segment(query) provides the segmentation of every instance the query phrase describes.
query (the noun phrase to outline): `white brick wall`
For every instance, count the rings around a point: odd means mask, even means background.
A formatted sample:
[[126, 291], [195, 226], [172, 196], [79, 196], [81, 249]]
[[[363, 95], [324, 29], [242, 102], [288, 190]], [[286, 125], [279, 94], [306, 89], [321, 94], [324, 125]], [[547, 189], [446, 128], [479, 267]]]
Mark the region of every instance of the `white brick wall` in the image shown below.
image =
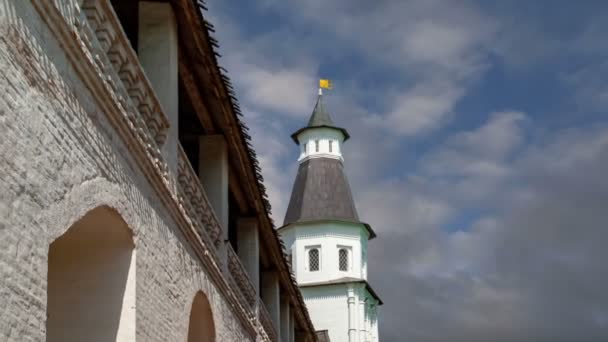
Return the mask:
[[47, 256], [49, 244], [91, 209], [106, 205], [116, 210], [133, 232], [137, 254], [136, 271], [136, 313], [137, 339], [143, 341], [184, 341], [187, 335], [190, 306], [197, 291], [202, 290], [208, 297], [212, 307], [218, 341], [252, 341], [217, 287], [209, 278], [183, 236], [139, 168], [106, 116], [97, 106], [93, 98], [66, 57], [65, 53], [29, 1], [19, 0], [0, 0], [0, 129], [0, 304], [0, 341], [45, 341]]

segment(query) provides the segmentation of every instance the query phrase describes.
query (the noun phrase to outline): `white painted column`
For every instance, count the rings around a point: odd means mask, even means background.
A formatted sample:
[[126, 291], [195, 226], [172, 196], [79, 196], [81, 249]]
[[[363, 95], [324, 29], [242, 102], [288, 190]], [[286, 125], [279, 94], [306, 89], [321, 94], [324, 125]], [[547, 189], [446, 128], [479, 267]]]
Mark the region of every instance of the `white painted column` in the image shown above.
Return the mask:
[[170, 125], [165, 143], [161, 149], [162, 154], [168, 165], [173, 184], [176, 184], [178, 145], [178, 40], [176, 20], [170, 3], [154, 2], [145, 2], [139, 2], [138, 52], [139, 59], [147, 77], [151, 84], [161, 105]]
[[228, 218], [229, 212], [228, 208], [229, 202], [228, 194], [229, 188], [229, 170], [227, 146], [223, 135], [209, 135], [200, 137], [199, 164], [199, 177], [208, 198], [222, 227], [224, 234], [224, 240], [228, 240]]
[[256, 294], [260, 295], [259, 280], [260, 275], [259, 270], [260, 257], [259, 252], [259, 240], [258, 221], [254, 218], [241, 218], [237, 223], [238, 255], [256, 291]]
[[229, 167], [227, 146], [223, 135], [209, 135], [199, 137], [199, 177], [207, 197], [222, 228], [221, 242], [218, 248], [218, 253], [224, 272], [228, 271], [227, 262], [228, 226], [229, 218]]
[[284, 296], [281, 299], [281, 304], [280, 313], [281, 319], [280, 338], [279, 340], [283, 342], [288, 342], [290, 339], [290, 317], [291, 315], [289, 298]]
[[349, 322], [348, 327], [349, 328], [348, 333], [348, 342], [357, 342], [356, 311], [356, 302], [355, 289], [351, 286], [349, 286], [348, 291], [348, 318]]
[[280, 309], [280, 285], [277, 271], [266, 271], [261, 273], [262, 281], [261, 296], [262, 300], [274, 324], [277, 334], [280, 334], [281, 320]]

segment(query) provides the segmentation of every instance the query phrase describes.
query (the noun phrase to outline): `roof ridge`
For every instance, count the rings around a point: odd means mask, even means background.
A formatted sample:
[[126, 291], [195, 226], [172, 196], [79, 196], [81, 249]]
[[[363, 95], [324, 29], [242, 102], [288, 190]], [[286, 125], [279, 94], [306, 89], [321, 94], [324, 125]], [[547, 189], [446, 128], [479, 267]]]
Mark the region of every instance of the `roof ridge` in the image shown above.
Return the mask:
[[307, 127], [329, 126], [333, 126], [334, 124], [329, 113], [327, 112], [323, 103], [323, 98], [321, 94], [319, 94], [314, 108], [308, 123]]

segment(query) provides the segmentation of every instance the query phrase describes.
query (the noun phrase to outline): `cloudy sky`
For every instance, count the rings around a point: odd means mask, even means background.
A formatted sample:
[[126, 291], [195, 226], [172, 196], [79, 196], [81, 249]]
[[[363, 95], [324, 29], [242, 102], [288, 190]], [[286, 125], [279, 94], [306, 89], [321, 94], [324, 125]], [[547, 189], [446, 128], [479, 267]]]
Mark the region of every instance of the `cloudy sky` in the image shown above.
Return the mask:
[[222, 54], [221, 62], [229, 71], [260, 157], [277, 225], [282, 223], [296, 169], [297, 148], [288, 136], [305, 123], [313, 108], [318, 77], [332, 78], [335, 87], [326, 100], [335, 121], [350, 131], [352, 138], [345, 146], [345, 164], [361, 218], [371, 224], [380, 236], [369, 245], [371, 282], [385, 301], [381, 315], [381, 336], [384, 341], [608, 341], [608, 62], [608, 4], [603, 1], [566, 1], [310, 0], [306, 1], [266, 0], [251, 1], [225, 0], [210, 3], [209, 19], [216, 27]]

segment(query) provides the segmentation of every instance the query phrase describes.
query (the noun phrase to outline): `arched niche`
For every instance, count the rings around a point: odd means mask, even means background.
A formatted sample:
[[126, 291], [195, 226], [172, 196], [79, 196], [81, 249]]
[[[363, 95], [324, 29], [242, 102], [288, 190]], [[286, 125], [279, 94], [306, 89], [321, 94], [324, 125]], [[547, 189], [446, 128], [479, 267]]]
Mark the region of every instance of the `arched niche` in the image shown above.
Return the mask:
[[116, 211], [106, 206], [102, 206], [91, 210], [75, 223], [62, 235], [50, 244], [48, 258], [47, 313], [47, 342], [96, 341], [135, 341], [135, 259], [134, 244], [131, 230]]
[[195, 296], [191, 307], [188, 331], [188, 335], [187, 342], [215, 342], [215, 328], [210, 304], [206, 296], [203, 292], [199, 291]]

